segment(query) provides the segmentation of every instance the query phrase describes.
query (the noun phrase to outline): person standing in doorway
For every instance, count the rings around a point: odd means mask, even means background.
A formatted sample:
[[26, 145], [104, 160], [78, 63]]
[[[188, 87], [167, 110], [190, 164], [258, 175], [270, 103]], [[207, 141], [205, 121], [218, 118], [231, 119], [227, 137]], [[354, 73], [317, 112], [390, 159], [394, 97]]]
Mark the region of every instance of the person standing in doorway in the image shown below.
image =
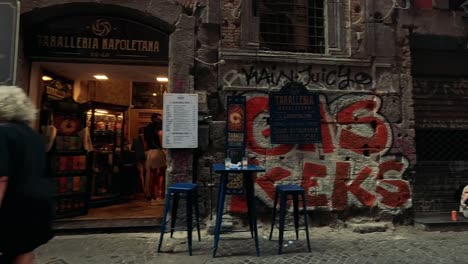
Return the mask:
[[147, 147], [145, 169], [146, 169], [145, 186], [145, 191], [148, 199], [159, 200], [164, 200], [165, 184], [165, 179], [166, 159], [165, 154], [162, 148], [161, 139], [162, 123], [161, 114], [156, 113], [151, 116], [151, 123], [146, 126], [144, 130], [144, 136]]
[[33, 264], [33, 250], [49, 241], [53, 237], [51, 222], [53, 217], [52, 196], [52, 185], [46, 171], [46, 145], [42, 137], [29, 126], [36, 120], [36, 110], [31, 101], [21, 88], [10, 86], [0, 86], [0, 263]]
[[145, 164], [146, 158], [145, 149], [144, 128], [142, 127], [143, 128], [139, 128], [137, 137], [133, 139], [132, 150], [133, 151], [135, 152], [136, 158], [137, 167], [139, 176], [140, 188], [143, 192], [146, 192], [145, 187]]

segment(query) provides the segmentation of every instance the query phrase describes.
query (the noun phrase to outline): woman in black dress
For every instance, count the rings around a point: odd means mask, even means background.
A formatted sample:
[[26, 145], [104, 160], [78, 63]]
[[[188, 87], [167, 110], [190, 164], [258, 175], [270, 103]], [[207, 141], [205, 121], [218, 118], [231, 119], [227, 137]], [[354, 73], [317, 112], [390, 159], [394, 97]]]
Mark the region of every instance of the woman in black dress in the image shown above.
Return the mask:
[[0, 263], [29, 264], [33, 263], [33, 250], [46, 243], [53, 237], [51, 228], [52, 212], [52, 187], [46, 173], [46, 155], [45, 144], [41, 136], [36, 133], [30, 126], [35, 121], [36, 113], [34, 105], [21, 88], [9, 86], [0, 86], [0, 255]]

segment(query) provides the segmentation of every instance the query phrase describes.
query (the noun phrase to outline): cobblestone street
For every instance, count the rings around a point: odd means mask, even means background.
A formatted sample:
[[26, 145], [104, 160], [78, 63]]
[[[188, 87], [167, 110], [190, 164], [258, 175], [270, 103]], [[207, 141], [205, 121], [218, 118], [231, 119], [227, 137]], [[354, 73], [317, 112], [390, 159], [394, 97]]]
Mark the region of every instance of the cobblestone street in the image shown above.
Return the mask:
[[262, 231], [260, 240], [261, 256], [257, 257], [255, 253], [254, 241], [242, 233], [235, 233], [228, 235], [222, 235], [216, 259], [211, 257], [212, 236], [202, 235], [202, 242], [198, 242], [194, 231], [194, 248], [192, 257], [188, 256], [185, 234], [179, 233], [171, 240], [168, 235], [163, 246], [164, 253], [155, 253], [159, 237], [159, 233], [127, 233], [59, 236], [37, 251], [37, 264], [88, 264], [133, 263], [137, 264], [150, 263], [186, 263], [195, 264], [204, 263], [208, 264], [223, 263], [286, 263], [290, 264], [299, 263], [416, 263], [468, 263], [468, 232], [425, 232], [409, 227], [400, 227], [395, 230], [381, 233], [358, 234], [345, 229], [333, 229], [325, 227], [311, 229], [311, 240], [312, 252], [307, 252], [306, 242], [302, 233], [299, 241], [292, 241], [286, 240], [283, 255], [277, 255], [277, 241], [268, 241], [268, 232]]

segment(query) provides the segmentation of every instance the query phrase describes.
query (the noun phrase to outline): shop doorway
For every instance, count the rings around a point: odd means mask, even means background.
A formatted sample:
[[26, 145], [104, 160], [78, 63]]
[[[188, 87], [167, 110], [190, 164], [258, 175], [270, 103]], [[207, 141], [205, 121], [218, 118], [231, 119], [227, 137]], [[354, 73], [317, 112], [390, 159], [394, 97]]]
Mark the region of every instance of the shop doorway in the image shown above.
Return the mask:
[[[163, 201], [152, 202], [147, 199], [148, 193], [145, 182], [149, 182], [136, 157], [134, 139], [139, 139], [139, 131], [149, 123], [153, 114], [162, 114], [162, 95], [168, 90], [169, 36], [176, 28], [166, 21], [149, 14], [147, 10], [135, 5], [135, 9], [122, 6], [97, 3], [59, 3], [30, 11], [22, 15], [21, 20], [23, 49], [20, 53], [25, 62], [20, 72], [29, 72], [28, 92], [41, 110], [41, 115], [36, 127], [48, 140], [51, 179], [55, 182], [55, 195], [57, 219], [88, 220], [125, 219], [162, 219]], [[100, 221], [99, 227], [107, 226]]]
[[[163, 211], [163, 200], [152, 200], [148, 188], [156, 188], [147, 182], [152, 178], [146, 176], [144, 161], [138, 158], [139, 150], [136, 145], [142, 136], [138, 133], [150, 123], [152, 115], [156, 113], [163, 114], [162, 96], [167, 90], [168, 66], [148, 66], [37, 61], [32, 64], [31, 79], [31, 97], [41, 108], [41, 117], [37, 126], [44, 134], [51, 125], [58, 131], [50, 143], [49, 154], [51, 162], [56, 164], [51, 166], [55, 188], [56, 213], [58, 219], [88, 220], [161, 218]], [[58, 103], [68, 102], [79, 107], [56, 107]], [[162, 168], [160, 177], [166, 177]], [[90, 134], [87, 142], [84, 133]]]

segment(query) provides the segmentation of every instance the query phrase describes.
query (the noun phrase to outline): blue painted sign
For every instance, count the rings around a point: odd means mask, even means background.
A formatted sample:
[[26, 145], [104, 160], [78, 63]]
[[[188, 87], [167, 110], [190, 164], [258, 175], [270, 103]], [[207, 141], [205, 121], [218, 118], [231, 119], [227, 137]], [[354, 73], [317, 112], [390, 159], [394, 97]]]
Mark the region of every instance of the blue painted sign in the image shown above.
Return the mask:
[[[246, 141], [246, 96], [227, 96], [227, 114], [226, 137], [226, 157], [230, 158], [232, 163], [236, 164], [242, 160], [245, 155]], [[238, 174], [228, 178], [227, 189], [227, 194], [243, 194], [244, 190], [243, 186], [242, 175]]]
[[291, 82], [283, 87], [279, 92], [270, 93], [269, 100], [270, 121], [271, 133], [271, 143], [278, 144], [298, 144], [317, 143], [321, 142], [321, 120], [319, 102], [319, 93], [309, 92], [303, 84], [296, 82]]
[[246, 127], [246, 96], [227, 96], [227, 132], [226, 142], [227, 150], [231, 148], [236, 148], [245, 149], [246, 141], [245, 127]]

